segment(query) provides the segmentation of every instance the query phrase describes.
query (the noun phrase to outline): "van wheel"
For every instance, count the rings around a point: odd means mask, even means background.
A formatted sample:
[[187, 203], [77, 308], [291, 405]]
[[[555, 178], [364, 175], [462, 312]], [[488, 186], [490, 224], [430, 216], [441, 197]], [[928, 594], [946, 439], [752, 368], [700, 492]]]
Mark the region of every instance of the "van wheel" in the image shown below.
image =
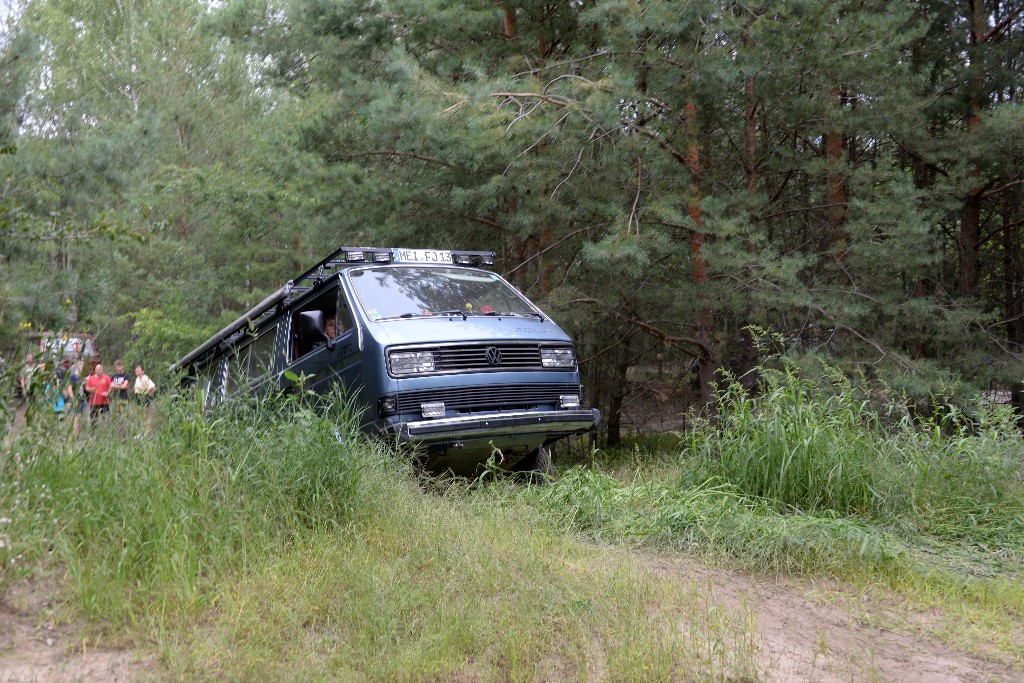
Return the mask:
[[530, 482], [539, 485], [545, 483], [554, 472], [551, 462], [550, 453], [548, 449], [544, 446], [540, 446], [522, 459], [513, 468], [514, 472], [526, 474]]

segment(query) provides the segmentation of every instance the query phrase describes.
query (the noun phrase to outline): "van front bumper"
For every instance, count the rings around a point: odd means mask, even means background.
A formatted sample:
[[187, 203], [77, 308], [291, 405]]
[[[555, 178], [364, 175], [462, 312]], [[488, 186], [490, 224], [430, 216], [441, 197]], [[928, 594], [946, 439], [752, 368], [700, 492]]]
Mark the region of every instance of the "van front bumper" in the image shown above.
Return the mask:
[[600, 421], [600, 412], [596, 409], [583, 410], [561, 410], [496, 413], [453, 418], [444, 418], [398, 423], [389, 428], [398, 435], [400, 441], [430, 444], [472, 439], [525, 435], [544, 435], [547, 439], [586, 433], [598, 425]]

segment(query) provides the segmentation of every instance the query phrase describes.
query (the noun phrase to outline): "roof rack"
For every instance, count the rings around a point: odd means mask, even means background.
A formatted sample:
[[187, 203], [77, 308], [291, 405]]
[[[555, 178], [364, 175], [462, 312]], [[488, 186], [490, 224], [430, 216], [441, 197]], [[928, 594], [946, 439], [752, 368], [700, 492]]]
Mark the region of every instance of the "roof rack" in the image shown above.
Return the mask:
[[[297, 278], [288, 282], [240, 317], [219, 331], [197, 348], [171, 365], [169, 369], [171, 373], [181, 369], [199, 359], [244, 326], [251, 325], [257, 326], [265, 318], [273, 315], [277, 307], [286, 306], [298, 297], [313, 289], [326, 278], [344, 268], [363, 263], [383, 265], [395, 261], [410, 262], [398, 257], [409, 250], [368, 247], [340, 247]], [[495, 252], [461, 251], [451, 251], [453, 265], [493, 265]]]
[[261, 316], [291, 295], [293, 290], [293, 284], [290, 280], [281, 288], [267, 297], [244, 315], [234, 321], [214, 335], [208, 340], [188, 354], [170, 366], [169, 372], [174, 372], [193, 362], [212, 349], [227, 337], [245, 325], [255, 322]]

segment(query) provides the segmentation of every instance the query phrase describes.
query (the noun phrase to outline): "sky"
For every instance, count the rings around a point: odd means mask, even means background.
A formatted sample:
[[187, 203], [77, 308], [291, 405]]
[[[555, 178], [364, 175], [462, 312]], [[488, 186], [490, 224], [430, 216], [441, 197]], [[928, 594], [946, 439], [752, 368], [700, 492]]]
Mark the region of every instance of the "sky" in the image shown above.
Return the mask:
[[19, 0], [0, 0], [0, 23], [7, 24], [7, 18], [15, 14], [15, 7]]
[[21, 0], [0, 0], [0, 47], [6, 43], [6, 34], [10, 29], [14, 19], [16, 18]]

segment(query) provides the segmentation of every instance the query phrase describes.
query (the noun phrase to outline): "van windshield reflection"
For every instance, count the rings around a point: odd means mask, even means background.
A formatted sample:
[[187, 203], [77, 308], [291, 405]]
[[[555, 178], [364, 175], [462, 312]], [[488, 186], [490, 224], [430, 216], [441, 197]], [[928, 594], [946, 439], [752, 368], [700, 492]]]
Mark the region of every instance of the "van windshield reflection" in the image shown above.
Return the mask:
[[357, 269], [350, 272], [350, 280], [360, 303], [367, 317], [372, 320], [437, 316], [539, 316], [538, 312], [531, 306], [511, 287], [492, 273], [458, 268], [419, 267], [415, 266], [391, 267]]

